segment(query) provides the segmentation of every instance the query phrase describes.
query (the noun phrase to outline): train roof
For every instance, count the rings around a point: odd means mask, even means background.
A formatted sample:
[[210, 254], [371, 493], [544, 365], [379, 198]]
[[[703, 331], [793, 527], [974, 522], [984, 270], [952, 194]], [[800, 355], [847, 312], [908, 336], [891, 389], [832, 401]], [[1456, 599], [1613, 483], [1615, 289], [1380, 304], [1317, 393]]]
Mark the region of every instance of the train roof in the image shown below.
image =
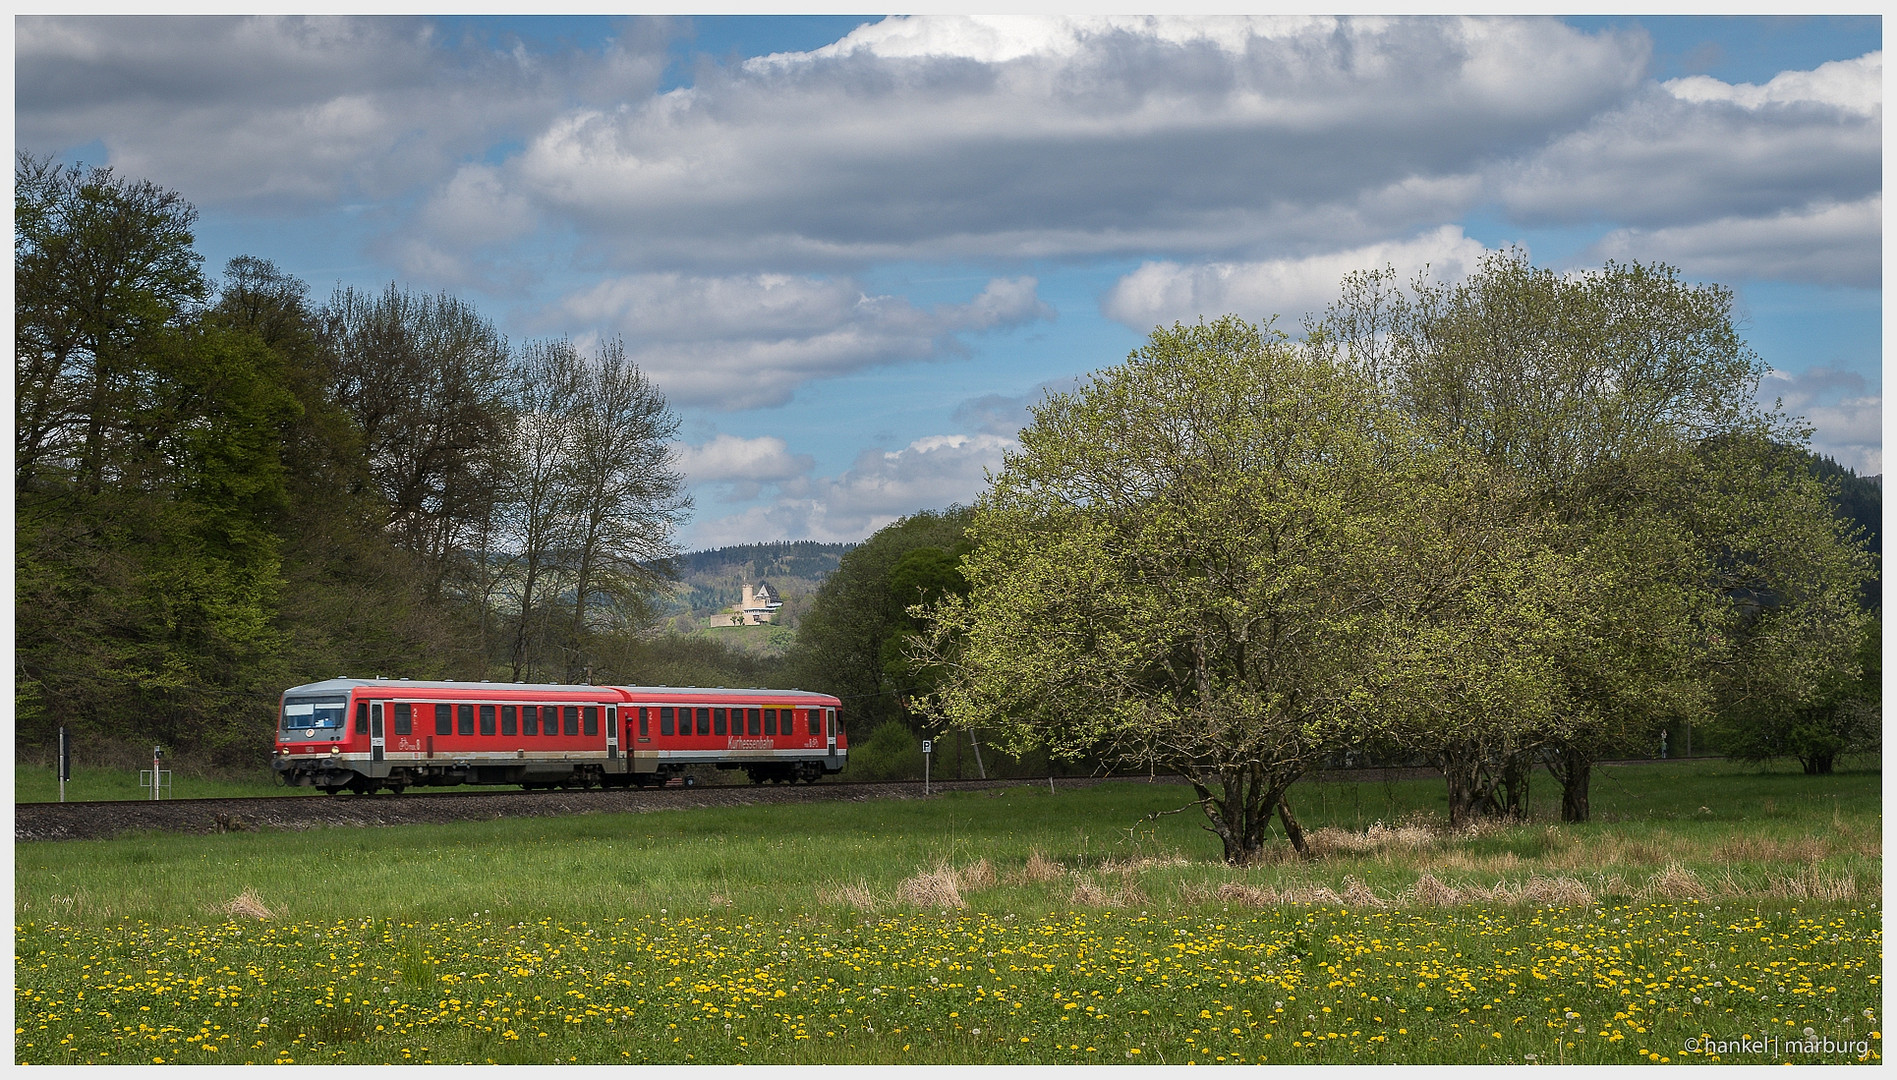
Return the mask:
[[731, 700], [793, 697], [831, 702], [837, 700], [833, 695], [797, 690], [784, 690], [761, 688], [634, 686], [603, 684], [557, 684], [478, 681], [426, 681], [422, 680], [335, 678], [288, 688], [286, 694], [341, 693], [359, 687], [383, 688], [416, 691], [452, 690], [464, 692], [477, 689], [571, 693], [597, 692], [603, 690], [615, 691], [634, 698], [670, 695], [715, 695]]

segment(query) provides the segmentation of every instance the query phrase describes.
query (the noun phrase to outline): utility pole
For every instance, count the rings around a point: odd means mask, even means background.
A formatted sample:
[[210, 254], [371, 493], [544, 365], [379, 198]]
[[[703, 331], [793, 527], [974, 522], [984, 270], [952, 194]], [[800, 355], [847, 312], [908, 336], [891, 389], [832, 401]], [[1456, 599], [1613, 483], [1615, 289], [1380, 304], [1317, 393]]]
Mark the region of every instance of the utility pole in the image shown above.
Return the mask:
[[59, 782], [59, 802], [65, 803], [65, 786], [71, 775], [71, 750], [68, 729], [62, 725], [59, 729], [58, 760], [57, 767]]

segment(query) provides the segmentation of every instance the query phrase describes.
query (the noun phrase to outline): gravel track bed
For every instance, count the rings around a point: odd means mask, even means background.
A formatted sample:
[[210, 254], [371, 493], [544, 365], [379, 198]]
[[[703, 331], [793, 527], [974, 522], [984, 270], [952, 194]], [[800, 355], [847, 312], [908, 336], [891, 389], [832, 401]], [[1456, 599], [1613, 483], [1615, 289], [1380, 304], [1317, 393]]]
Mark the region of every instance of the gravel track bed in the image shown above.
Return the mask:
[[[660, 789], [533, 792], [507, 791], [325, 796], [96, 803], [23, 803], [15, 806], [15, 842], [103, 839], [140, 831], [207, 833], [277, 829], [295, 830], [338, 826], [373, 827], [598, 813], [627, 813], [720, 806], [770, 804], [823, 800], [915, 799], [924, 797], [921, 782], [794, 785], [669, 787]], [[932, 792], [1045, 785], [1046, 779], [935, 782]], [[1059, 778], [1058, 787], [1087, 787], [1100, 781], [1090, 778]]]
[[[217, 833], [266, 829], [297, 830], [334, 826], [375, 827], [595, 813], [628, 813], [734, 805], [777, 804], [815, 800], [915, 799], [924, 797], [922, 782], [878, 783], [831, 782], [812, 785], [709, 785], [647, 789], [536, 792], [495, 790], [388, 794], [72, 803], [16, 803], [15, 842], [105, 839], [136, 832]], [[1323, 783], [1379, 781], [1440, 776], [1433, 768], [1390, 768], [1333, 771], [1313, 775], [1310, 780]], [[1047, 785], [1047, 779], [935, 780], [931, 792]], [[1100, 783], [1101, 777], [1056, 778], [1056, 787], [1078, 788]], [[1157, 783], [1185, 784], [1180, 777], [1156, 776]], [[1115, 779], [1140, 783], [1148, 777], [1124, 776]]]

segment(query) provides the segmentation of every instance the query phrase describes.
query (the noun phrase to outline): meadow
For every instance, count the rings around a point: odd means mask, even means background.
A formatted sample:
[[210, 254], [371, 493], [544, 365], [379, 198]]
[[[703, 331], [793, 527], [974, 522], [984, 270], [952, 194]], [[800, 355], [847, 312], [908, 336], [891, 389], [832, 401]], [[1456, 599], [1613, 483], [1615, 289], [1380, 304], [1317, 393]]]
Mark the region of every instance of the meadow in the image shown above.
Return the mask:
[[1318, 857], [1225, 868], [1178, 785], [1114, 782], [1079, 790], [1027, 786], [906, 801], [764, 806], [386, 829], [142, 837], [16, 847], [16, 1060], [23, 1062], [1203, 1062], [1400, 1062], [1881, 1061], [1880, 762], [1867, 758], [1828, 778], [1713, 761], [1608, 767], [1596, 785], [1596, 821], [1568, 827], [1543, 818], [1451, 834], [1439, 823], [1439, 781], [1311, 785], [1297, 794]]

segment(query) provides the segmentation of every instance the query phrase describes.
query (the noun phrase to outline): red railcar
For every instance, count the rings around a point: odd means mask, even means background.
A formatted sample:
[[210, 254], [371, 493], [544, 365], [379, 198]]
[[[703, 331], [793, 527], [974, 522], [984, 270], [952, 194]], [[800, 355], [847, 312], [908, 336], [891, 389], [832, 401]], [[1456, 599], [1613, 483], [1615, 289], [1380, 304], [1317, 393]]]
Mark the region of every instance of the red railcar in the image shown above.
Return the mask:
[[273, 766], [285, 784], [357, 792], [464, 784], [519, 784], [527, 788], [656, 786], [698, 764], [746, 771], [754, 783], [812, 781], [845, 767], [848, 745], [834, 696], [791, 690], [612, 686], [334, 679], [287, 689], [282, 699]]

